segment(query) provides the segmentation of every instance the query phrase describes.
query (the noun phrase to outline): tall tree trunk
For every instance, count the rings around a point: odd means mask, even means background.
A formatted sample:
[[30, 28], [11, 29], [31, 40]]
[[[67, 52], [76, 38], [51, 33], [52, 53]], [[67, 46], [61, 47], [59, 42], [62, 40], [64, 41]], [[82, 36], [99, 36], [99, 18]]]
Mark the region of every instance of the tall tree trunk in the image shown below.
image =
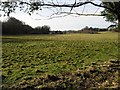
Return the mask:
[[120, 32], [120, 20], [118, 20], [118, 32]]
[[119, 37], [120, 29], [120, 15], [118, 15], [118, 60], [120, 60], [120, 37], [119, 39], [120, 35]]
[[120, 32], [120, 15], [118, 15], [118, 32]]

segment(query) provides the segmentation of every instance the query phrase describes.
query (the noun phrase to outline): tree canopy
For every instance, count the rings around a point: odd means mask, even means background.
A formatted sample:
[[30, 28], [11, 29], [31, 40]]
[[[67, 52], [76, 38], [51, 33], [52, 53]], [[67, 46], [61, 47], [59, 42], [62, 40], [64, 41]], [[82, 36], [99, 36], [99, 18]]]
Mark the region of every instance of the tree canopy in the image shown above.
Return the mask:
[[[120, 30], [120, 0], [111, 0], [111, 2], [103, 2], [103, 0], [101, 0], [101, 3], [95, 3], [94, 0], [71, 0], [73, 1], [67, 0], [63, 1], [59, 0], [16, 0], [18, 1], [12, 0], [12, 2], [8, 2], [9, 0], [6, 1], [0, 2], [0, 10], [2, 10], [5, 14], [6, 15], [10, 16], [8, 15], [12, 12], [14, 12], [19, 9], [21, 11], [27, 12], [27, 13], [31, 15], [32, 13], [37, 12], [37, 13], [41, 10], [48, 9], [52, 11], [52, 14], [50, 15], [57, 15], [65, 13], [68, 14], [73, 14], [73, 10], [75, 12], [74, 13], [79, 15], [80, 14], [75, 11], [74, 10], [74, 8], [82, 6], [82, 5], [91, 4], [95, 6], [101, 7], [106, 9], [102, 12], [102, 16], [103, 14], [107, 19], [109, 21], [113, 21], [118, 20], [119, 25], [118, 23], [119, 28]], [[65, 9], [65, 8], [69, 8], [70, 9]]]
[[[107, 21], [114, 22], [118, 20], [118, 16], [119, 14], [120, 16], [120, 2], [106, 2], [108, 3], [104, 2], [102, 3], [107, 6], [108, 6], [112, 9], [116, 11], [115, 12], [111, 12], [110, 10], [105, 8], [104, 11], [101, 12], [101, 14], [105, 16]], [[118, 15], [117, 15], [117, 14], [118, 14]]]

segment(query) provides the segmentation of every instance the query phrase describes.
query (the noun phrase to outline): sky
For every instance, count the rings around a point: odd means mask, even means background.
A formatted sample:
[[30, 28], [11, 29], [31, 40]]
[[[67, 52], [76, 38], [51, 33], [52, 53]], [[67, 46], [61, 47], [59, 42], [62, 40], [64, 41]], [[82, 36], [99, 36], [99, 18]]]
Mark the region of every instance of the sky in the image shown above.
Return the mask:
[[[16, 13], [11, 13], [10, 16], [14, 17], [20, 20], [33, 27], [33, 28], [39, 26], [47, 25], [51, 27], [51, 30], [62, 30], [60, 31], [69, 30], [79, 30], [85, 27], [85, 26], [97, 28], [106, 28], [110, 25], [112, 24], [110, 22], [106, 22], [105, 20], [106, 19], [102, 17], [104, 16], [84, 16], [70, 15], [63, 17], [56, 18], [56, 15], [55, 18], [49, 19], [51, 18], [46, 16], [50, 16], [54, 12], [48, 9], [46, 9], [42, 8], [44, 9], [40, 11], [36, 11], [36, 13], [40, 12], [39, 13], [41, 14], [32, 14], [31, 17], [29, 14], [21, 12], [18, 10], [17, 9]], [[78, 8], [75, 8], [72, 12], [78, 11], [76, 12], [86, 14], [92, 13], [92, 14], [96, 13], [97, 14], [101, 14], [99, 13], [105, 9], [97, 7], [96, 7], [92, 5], [88, 4], [89, 5], [82, 6]], [[63, 9], [69, 12], [70, 8], [65, 8]], [[74, 1], [72, 0], [68, 0], [70, 4], [70, 1]], [[4, 19], [2, 16], [0, 19]], [[57, 9], [58, 12], [59, 8], [57, 8]], [[52, 9], [55, 11], [56, 9]], [[97, 1], [99, 0], [95, 0]], [[97, 3], [99, 3], [98, 1]]]

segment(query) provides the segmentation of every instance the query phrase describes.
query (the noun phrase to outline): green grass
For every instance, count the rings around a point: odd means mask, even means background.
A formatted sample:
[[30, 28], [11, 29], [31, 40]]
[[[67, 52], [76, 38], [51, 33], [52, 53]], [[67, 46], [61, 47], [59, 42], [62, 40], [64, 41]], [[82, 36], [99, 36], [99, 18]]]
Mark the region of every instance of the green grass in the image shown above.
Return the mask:
[[[46, 78], [46, 75], [58, 75], [62, 73], [67, 73], [75, 71], [79, 69], [85, 69], [90, 66], [94, 63], [99, 62], [104, 62], [108, 61], [112, 59], [118, 59], [118, 33], [114, 33], [106, 32], [108, 33], [94, 34], [72, 34], [52, 35], [31, 35], [11, 36], [2, 36], [3, 41], [2, 42], [2, 57], [3, 59], [2, 64], [3, 84], [6, 87], [15, 87], [16, 85], [20, 85], [20, 83], [25, 83], [21, 88], [26, 86], [24, 85], [26, 85], [30, 86], [35, 83], [35, 79], [38, 78]], [[41, 86], [37, 86], [40, 87], [42, 87]]]

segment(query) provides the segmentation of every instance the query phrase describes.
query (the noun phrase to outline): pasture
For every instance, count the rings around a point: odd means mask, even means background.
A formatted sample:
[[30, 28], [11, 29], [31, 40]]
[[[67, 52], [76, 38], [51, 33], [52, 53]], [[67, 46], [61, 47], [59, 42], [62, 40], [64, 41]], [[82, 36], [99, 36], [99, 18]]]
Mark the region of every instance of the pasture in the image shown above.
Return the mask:
[[[108, 72], [110, 74], [105, 74], [108, 78], [104, 80], [104, 77], [100, 77], [98, 73], [105, 72], [108, 70], [108, 66], [105, 66], [106, 69], [105, 69], [101, 66], [98, 68], [96, 67], [103, 64], [107, 65], [109, 65], [105, 63], [112, 61], [110, 60], [117, 60], [118, 58], [118, 33], [106, 32], [105, 33], [95, 34], [74, 34], [42, 35], [30, 35], [8, 36], [2, 36], [2, 73], [3, 85], [3, 89], [7, 89], [14, 88], [21, 89], [26, 88], [30, 90], [29, 88], [36, 89], [34, 88], [38, 89], [43, 88], [41, 89], [50, 88], [78, 88], [83, 87], [81, 88], [88, 87], [86, 88], [93, 87], [97, 87], [95, 86], [103, 87], [106, 85], [106, 87], [110, 86], [111, 87], [116, 87], [117, 85], [117, 71], [111, 71], [112, 73]], [[85, 76], [82, 79], [82, 74], [86, 73], [91, 67], [93, 70], [93, 65], [97, 70], [99, 70], [92, 74], [89, 74], [89, 77]], [[89, 87], [89, 82], [93, 80], [88, 78], [93, 78], [93, 74], [95, 79], [95, 83], [90, 86]], [[116, 78], [111, 79], [110, 75], [115, 75]], [[109, 81], [109, 79], [113, 80], [114, 81]], [[105, 81], [107, 84], [104, 85]], [[84, 80], [85, 77], [85, 82]]]

